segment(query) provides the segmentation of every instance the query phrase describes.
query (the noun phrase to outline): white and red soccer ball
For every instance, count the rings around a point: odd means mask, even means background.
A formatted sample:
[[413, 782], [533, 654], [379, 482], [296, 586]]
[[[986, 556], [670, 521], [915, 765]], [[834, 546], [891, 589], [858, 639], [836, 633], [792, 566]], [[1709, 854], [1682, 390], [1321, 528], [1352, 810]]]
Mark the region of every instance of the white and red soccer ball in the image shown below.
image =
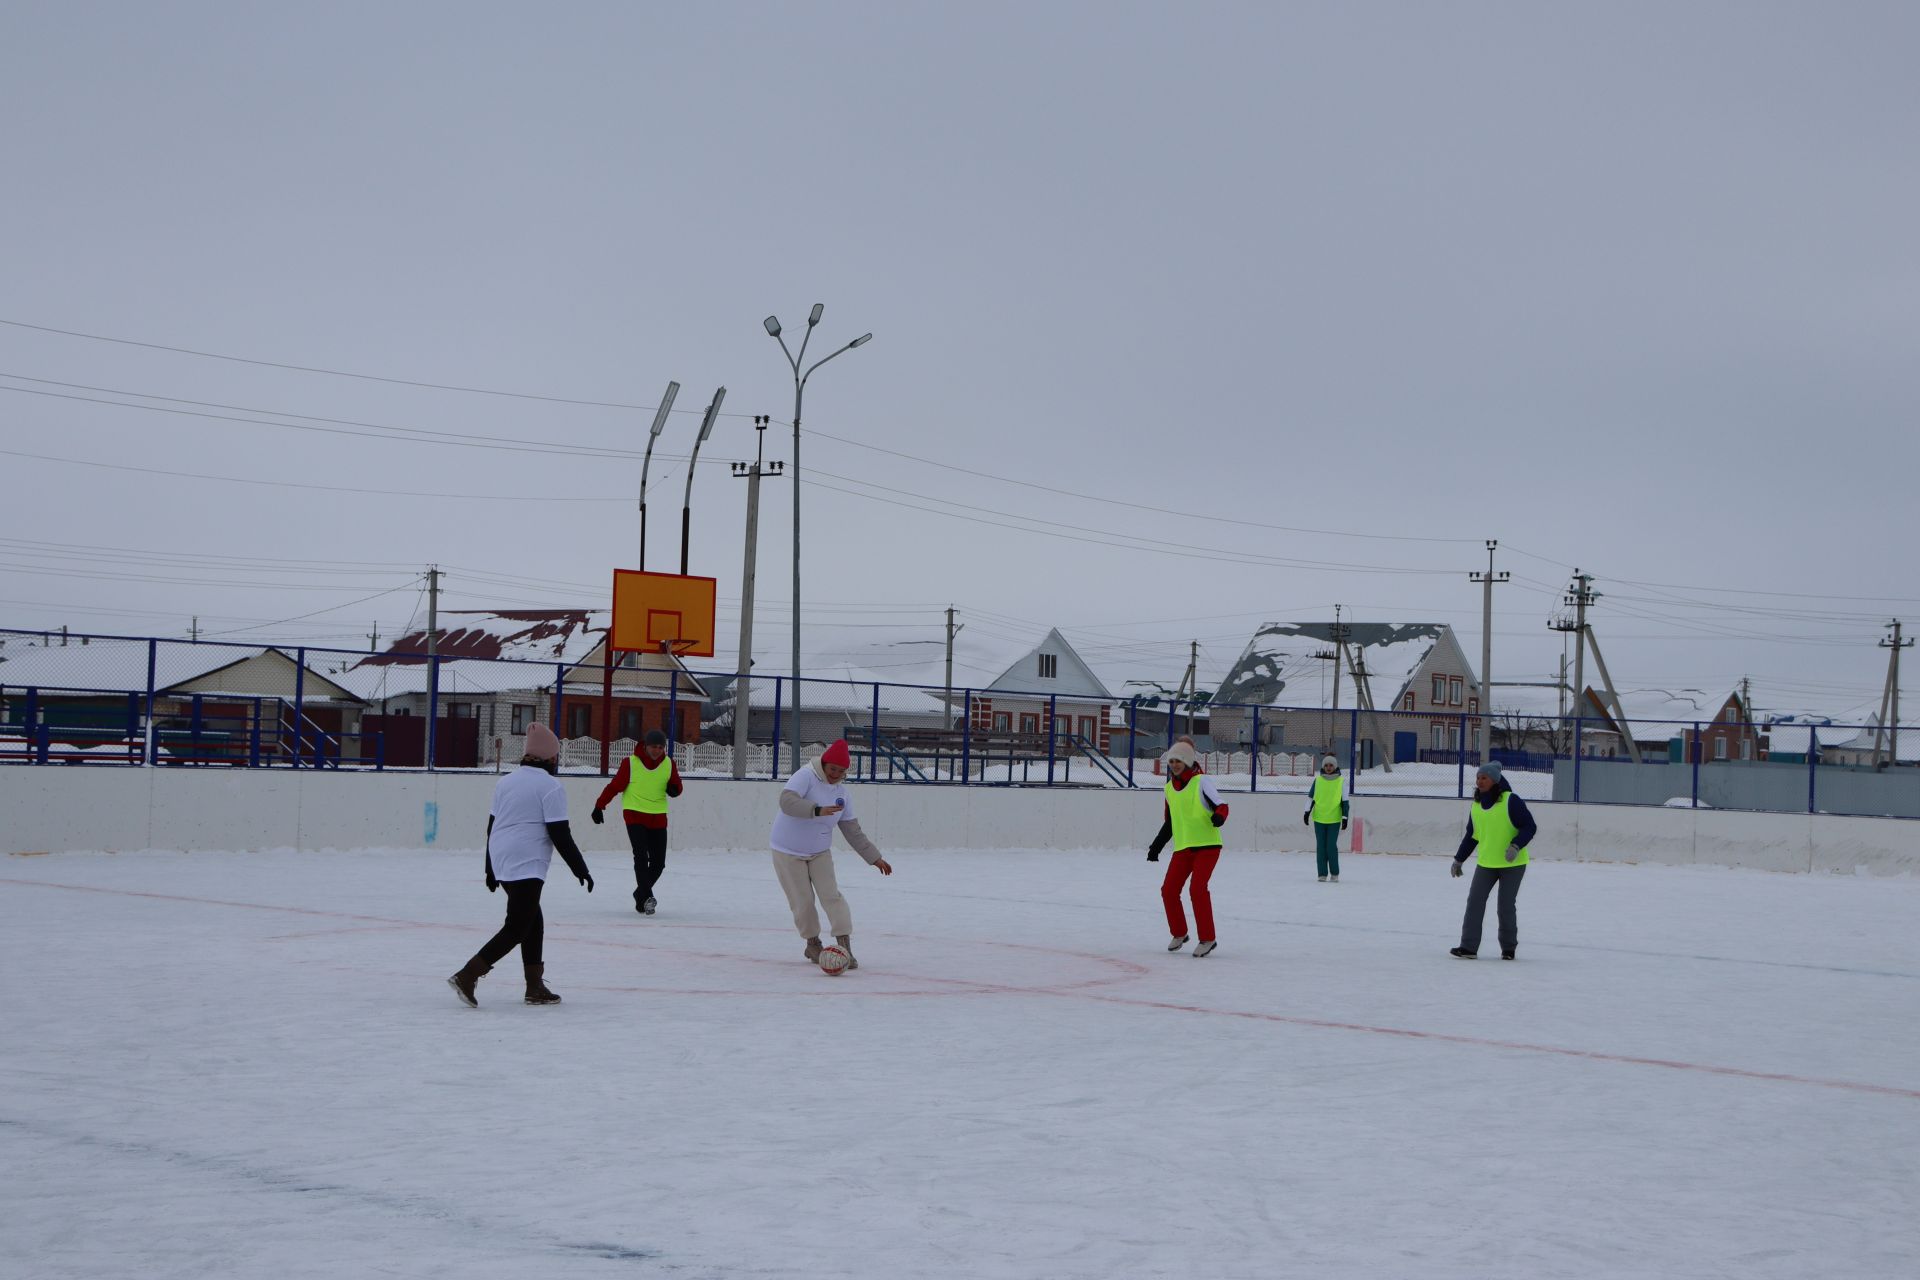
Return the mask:
[[836, 944], [823, 947], [819, 954], [817, 962], [822, 971], [830, 976], [839, 976], [846, 970], [851, 961], [851, 957], [848, 951]]

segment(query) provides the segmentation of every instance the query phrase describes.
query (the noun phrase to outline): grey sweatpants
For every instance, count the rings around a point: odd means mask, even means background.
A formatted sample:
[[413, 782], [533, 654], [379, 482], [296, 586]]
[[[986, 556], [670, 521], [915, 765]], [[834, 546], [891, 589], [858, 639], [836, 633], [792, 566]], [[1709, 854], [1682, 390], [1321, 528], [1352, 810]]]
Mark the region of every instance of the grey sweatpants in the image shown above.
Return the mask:
[[1475, 864], [1462, 930], [1460, 949], [1477, 952], [1481, 938], [1487, 898], [1497, 884], [1498, 936], [1502, 952], [1517, 949], [1517, 922], [1516, 901], [1522, 878], [1529, 864], [1501, 867], [1487, 867]]
[[819, 915], [815, 905], [815, 897], [825, 907], [832, 934], [848, 936], [851, 932], [850, 908], [838, 889], [831, 850], [808, 858], [796, 857], [776, 850], [771, 853], [777, 877], [788, 901], [796, 928], [803, 940], [820, 936]]

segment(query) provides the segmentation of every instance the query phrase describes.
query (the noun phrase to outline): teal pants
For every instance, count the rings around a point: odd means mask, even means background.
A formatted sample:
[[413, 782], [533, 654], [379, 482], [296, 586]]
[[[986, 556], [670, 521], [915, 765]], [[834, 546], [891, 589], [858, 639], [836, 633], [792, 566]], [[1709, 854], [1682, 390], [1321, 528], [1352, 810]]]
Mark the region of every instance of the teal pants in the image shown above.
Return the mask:
[[1339, 874], [1339, 836], [1341, 828], [1339, 823], [1316, 823], [1314, 825], [1316, 840], [1316, 853], [1317, 873], [1322, 876]]

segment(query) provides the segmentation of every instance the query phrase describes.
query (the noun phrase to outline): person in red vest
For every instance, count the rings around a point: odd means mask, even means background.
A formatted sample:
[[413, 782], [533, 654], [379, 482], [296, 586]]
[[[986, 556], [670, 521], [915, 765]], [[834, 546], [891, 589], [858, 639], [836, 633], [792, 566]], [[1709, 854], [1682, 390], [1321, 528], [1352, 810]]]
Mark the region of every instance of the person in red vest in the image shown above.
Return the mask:
[[649, 730], [631, 757], [622, 761], [616, 774], [599, 796], [590, 816], [595, 825], [604, 823], [604, 811], [616, 796], [621, 797], [627, 835], [632, 849], [636, 884], [634, 898], [636, 911], [649, 917], [655, 914], [657, 904], [653, 891], [663, 871], [667, 846], [669, 800], [683, 793], [683, 784], [674, 761], [666, 755], [667, 737], [659, 730]]

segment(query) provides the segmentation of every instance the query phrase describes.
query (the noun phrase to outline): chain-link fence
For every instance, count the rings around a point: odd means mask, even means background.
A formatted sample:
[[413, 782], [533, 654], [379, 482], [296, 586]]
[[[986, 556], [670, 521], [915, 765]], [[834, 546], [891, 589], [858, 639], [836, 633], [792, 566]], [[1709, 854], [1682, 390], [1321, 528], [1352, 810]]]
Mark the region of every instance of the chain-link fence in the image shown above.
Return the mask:
[[1141, 788], [1161, 785], [1160, 757], [1177, 737], [1191, 738], [1207, 770], [1228, 790], [1305, 793], [1325, 756], [1338, 762], [1352, 795], [1467, 796], [1481, 760], [1481, 735], [1516, 793], [1531, 800], [1920, 817], [1920, 727], [1807, 721], [1622, 720], [1606, 717], [1479, 715], [1356, 708], [1186, 704], [1029, 691], [875, 683], [826, 675], [754, 675], [742, 699], [733, 673], [699, 671], [663, 655], [622, 655], [609, 667], [598, 647], [546, 657], [421, 653], [0, 630], [0, 764], [503, 771], [519, 764], [530, 724], [547, 723], [561, 739], [563, 772], [607, 776], [653, 731], [663, 732], [687, 774], [782, 779], [837, 738], [849, 742], [859, 780], [935, 784]]

